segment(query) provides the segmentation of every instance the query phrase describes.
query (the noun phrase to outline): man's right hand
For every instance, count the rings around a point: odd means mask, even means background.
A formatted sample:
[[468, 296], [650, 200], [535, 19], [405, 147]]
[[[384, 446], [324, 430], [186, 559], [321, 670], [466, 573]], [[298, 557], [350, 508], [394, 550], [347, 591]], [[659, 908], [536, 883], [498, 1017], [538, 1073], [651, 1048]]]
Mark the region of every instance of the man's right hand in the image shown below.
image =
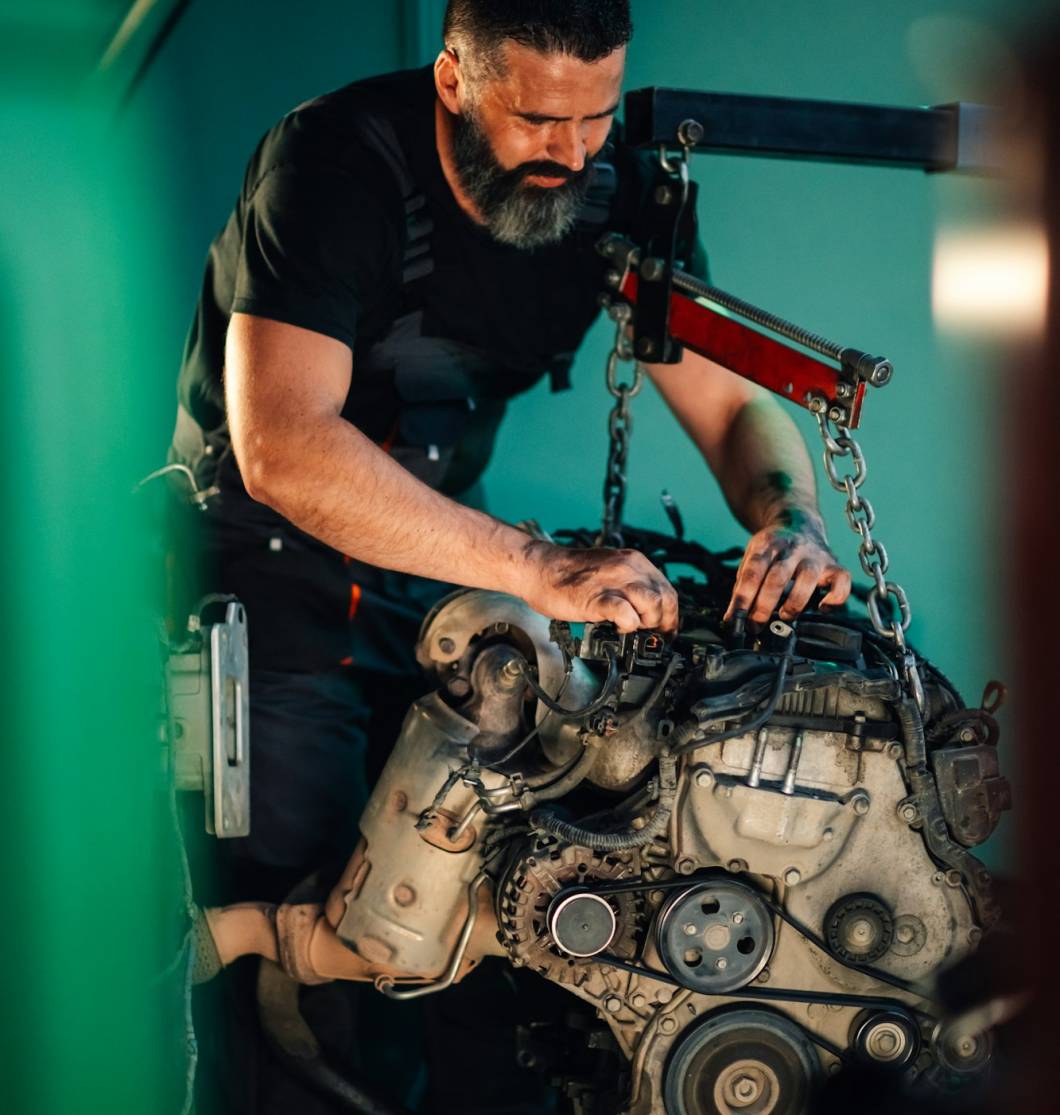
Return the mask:
[[576, 622], [612, 621], [622, 633], [650, 627], [675, 634], [678, 621], [677, 597], [673, 586], [644, 555], [635, 550], [598, 548], [569, 548], [533, 540], [526, 545], [527, 569], [526, 582], [520, 594], [535, 610], [551, 618]]

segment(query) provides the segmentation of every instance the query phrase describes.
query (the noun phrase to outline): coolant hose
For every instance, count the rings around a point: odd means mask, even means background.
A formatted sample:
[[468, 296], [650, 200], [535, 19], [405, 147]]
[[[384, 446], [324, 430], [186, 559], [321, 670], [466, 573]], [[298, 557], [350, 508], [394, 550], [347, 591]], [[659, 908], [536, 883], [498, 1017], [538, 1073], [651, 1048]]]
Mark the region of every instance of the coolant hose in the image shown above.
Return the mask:
[[676, 798], [677, 786], [677, 759], [667, 751], [659, 756], [659, 795], [651, 816], [642, 828], [615, 832], [598, 832], [584, 828], [543, 811], [534, 812], [530, 818], [531, 827], [568, 843], [606, 851], [618, 851], [645, 846], [666, 831]]

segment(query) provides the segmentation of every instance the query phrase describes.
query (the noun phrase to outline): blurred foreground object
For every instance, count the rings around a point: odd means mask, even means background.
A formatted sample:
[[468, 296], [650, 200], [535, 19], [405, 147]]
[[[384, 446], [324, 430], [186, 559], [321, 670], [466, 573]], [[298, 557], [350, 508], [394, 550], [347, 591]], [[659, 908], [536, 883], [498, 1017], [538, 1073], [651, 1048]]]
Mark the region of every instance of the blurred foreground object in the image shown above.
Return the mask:
[[1017, 1086], [1010, 1109], [1031, 1112], [1051, 1111], [1060, 1087], [1060, 1068], [1056, 1056], [1056, 1005], [1060, 1000], [1060, 970], [1055, 951], [1055, 881], [1060, 873], [1060, 846], [1056, 832], [1056, 788], [1060, 783], [1060, 761], [1055, 743], [1055, 686], [1060, 673], [1060, 648], [1054, 635], [1060, 616], [1056, 579], [1056, 556], [1060, 551], [1060, 522], [1055, 509], [1057, 482], [1056, 438], [1060, 423], [1060, 311], [1054, 267], [1060, 245], [1060, 27], [1055, 19], [1048, 30], [1040, 29], [1026, 55], [1025, 85], [1029, 96], [1028, 113], [1014, 137], [1013, 164], [1018, 173], [1013, 190], [1013, 207], [1039, 220], [1047, 246], [1050, 273], [1044, 319], [1039, 334], [1011, 353], [1010, 449], [1014, 456], [1011, 510], [1017, 562], [1011, 600], [1014, 607], [1017, 663], [1021, 684], [1019, 748], [1026, 795], [1021, 813], [1021, 859], [1024, 876], [1030, 882], [1021, 912], [1021, 954], [1036, 997], [1013, 1083]]

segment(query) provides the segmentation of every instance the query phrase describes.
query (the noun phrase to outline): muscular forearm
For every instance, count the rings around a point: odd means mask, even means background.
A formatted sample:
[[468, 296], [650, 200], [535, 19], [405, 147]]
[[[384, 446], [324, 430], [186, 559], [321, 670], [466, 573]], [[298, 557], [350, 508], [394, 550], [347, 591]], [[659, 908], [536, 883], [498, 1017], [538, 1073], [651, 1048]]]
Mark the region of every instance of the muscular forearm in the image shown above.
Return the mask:
[[274, 508], [297, 526], [341, 552], [373, 565], [474, 587], [495, 589], [522, 594], [527, 568], [529, 538], [524, 533], [489, 516], [456, 503], [421, 483], [347, 421], [337, 416], [315, 419], [305, 430], [293, 431], [288, 427], [269, 453], [269, 463], [251, 489], [251, 495]]
[[823, 536], [823, 525], [817, 506], [813, 468], [804, 443], [794, 423], [770, 397], [759, 395], [748, 401], [735, 416], [713, 464], [726, 499], [735, 516], [751, 532], [774, 525], [811, 529]]
[[649, 372], [682, 426], [702, 453], [718, 481], [734, 515], [752, 533], [771, 525], [794, 525], [796, 521], [813, 523], [820, 529], [820, 518], [817, 514], [813, 468], [797, 428], [774, 399], [762, 389], [687, 349], [678, 365], [650, 365]]

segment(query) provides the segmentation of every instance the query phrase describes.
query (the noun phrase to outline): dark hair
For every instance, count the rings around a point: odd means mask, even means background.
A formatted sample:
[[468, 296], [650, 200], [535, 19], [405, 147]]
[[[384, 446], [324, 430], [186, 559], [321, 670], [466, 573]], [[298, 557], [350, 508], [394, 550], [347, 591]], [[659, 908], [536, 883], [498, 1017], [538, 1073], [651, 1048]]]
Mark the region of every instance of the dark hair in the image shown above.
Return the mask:
[[462, 59], [471, 51], [474, 55], [473, 62], [495, 75], [504, 71], [499, 47], [507, 39], [543, 53], [565, 53], [585, 62], [598, 61], [628, 42], [632, 34], [629, 0], [449, 0], [443, 25], [445, 44], [456, 48]]

